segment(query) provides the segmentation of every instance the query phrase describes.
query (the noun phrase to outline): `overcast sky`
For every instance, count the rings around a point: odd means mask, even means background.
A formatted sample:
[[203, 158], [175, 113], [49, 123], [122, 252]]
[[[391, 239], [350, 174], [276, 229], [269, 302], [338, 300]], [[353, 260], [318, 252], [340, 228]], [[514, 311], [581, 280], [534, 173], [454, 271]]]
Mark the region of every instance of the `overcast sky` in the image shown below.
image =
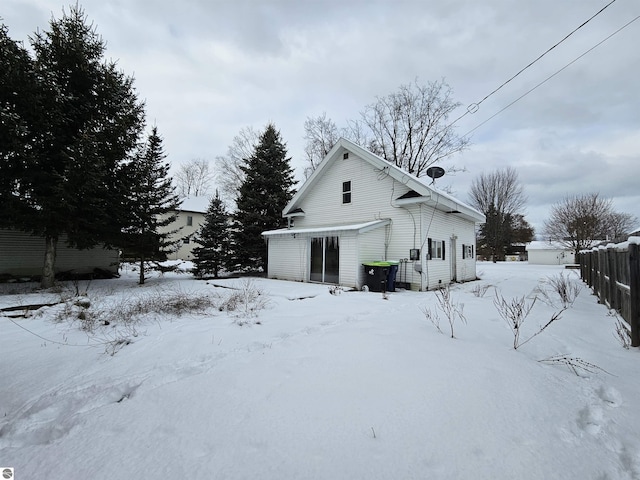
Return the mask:
[[[445, 79], [462, 105], [455, 117], [487, 95], [610, 2], [606, 0], [451, 0], [443, 1], [277, 0], [86, 0], [80, 4], [107, 44], [107, 57], [117, 60], [123, 72], [135, 76], [135, 85], [146, 106], [148, 124], [156, 123], [173, 166], [197, 157], [212, 160], [225, 153], [234, 136], [246, 125], [261, 130], [272, 121], [282, 134], [298, 178], [304, 177], [304, 119], [325, 113], [340, 127], [358, 116], [364, 106], [416, 79], [421, 82]], [[476, 175], [507, 166], [516, 167], [528, 198], [526, 217], [539, 234], [552, 205], [568, 195], [595, 192], [612, 199], [616, 210], [640, 216], [640, 19], [626, 27], [471, 134], [472, 147], [441, 165], [465, 167], [467, 171], [439, 179], [439, 185], [449, 185], [461, 200], [468, 201], [469, 185]], [[640, 15], [640, 0], [618, 0], [526, 71], [483, 102], [476, 114], [468, 114], [456, 124], [458, 134], [465, 134]], [[13, 39], [26, 41], [36, 29], [47, 30], [52, 15], [59, 19], [66, 4], [48, 0], [3, 0], [0, 14]]]

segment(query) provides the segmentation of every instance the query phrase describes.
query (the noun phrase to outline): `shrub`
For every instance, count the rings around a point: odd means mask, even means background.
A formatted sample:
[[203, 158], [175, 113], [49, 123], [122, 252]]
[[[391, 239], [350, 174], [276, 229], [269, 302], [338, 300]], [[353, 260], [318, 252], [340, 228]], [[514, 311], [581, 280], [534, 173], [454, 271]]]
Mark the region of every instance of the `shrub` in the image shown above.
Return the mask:
[[237, 318], [236, 323], [239, 325], [244, 325], [250, 323], [259, 323], [261, 322], [249, 320], [257, 318], [259, 312], [268, 306], [269, 300], [257, 286], [252, 279], [245, 279], [240, 282], [240, 286], [229, 295], [218, 308], [221, 311], [230, 312]]
[[631, 330], [628, 324], [624, 320], [620, 318], [614, 313], [609, 313], [615, 317], [615, 332], [614, 336], [619, 342], [623, 348], [628, 349], [632, 346], [631, 336]]
[[561, 318], [561, 314], [565, 309], [553, 314], [550, 320], [544, 325], [540, 327], [538, 331], [524, 340], [520, 338], [524, 322], [531, 312], [537, 300], [537, 295], [529, 303], [524, 296], [519, 298], [514, 298], [508, 301], [497, 292], [494, 300], [494, 304], [500, 315], [507, 324], [512, 332], [514, 338], [513, 343], [513, 348], [516, 349], [525, 344], [544, 331], [552, 323]]
[[552, 277], [547, 277], [546, 281], [543, 282], [543, 286], [539, 287], [537, 290], [540, 295], [545, 302], [550, 305], [555, 306], [555, 302], [551, 295], [557, 294], [564, 310], [572, 306], [582, 289], [580, 284], [561, 273]]
[[[449, 323], [451, 338], [455, 338], [454, 331], [454, 325], [457, 319], [466, 324], [466, 319], [463, 314], [464, 304], [455, 303], [452, 298], [449, 286], [448, 285], [434, 293], [437, 300], [437, 309], [441, 311]], [[425, 317], [435, 326], [439, 333], [444, 333], [440, 327], [440, 318], [437, 310], [433, 312], [426, 307], [421, 308]]]
[[492, 285], [475, 285], [473, 289], [471, 291], [475, 296], [481, 298], [485, 295], [487, 291], [491, 286]]

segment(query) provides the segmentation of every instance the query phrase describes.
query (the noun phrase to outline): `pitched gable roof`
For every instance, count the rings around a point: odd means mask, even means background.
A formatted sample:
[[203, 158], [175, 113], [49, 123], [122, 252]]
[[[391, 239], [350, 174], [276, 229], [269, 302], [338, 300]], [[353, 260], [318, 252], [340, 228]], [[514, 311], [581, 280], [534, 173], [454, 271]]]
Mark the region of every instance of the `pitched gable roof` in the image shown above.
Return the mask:
[[182, 199], [180, 205], [177, 210], [181, 211], [199, 213], [206, 213], [208, 209], [210, 202], [210, 197], [200, 196], [198, 197], [187, 197]]
[[352, 153], [370, 164], [375, 168], [386, 173], [397, 181], [406, 185], [411, 191], [396, 200], [398, 206], [414, 203], [423, 203], [445, 212], [459, 215], [472, 221], [482, 223], [486, 220], [483, 214], [448, 194], [438, 190], [400, 168], [350, 141], [344, 138], [340, 138], [316, 169], [306, 181], [283, 210], [283, 217], [292, 216], [296, 210], [299, 210], [301, 201], [318, 182], [324, 173], [346, 152]]

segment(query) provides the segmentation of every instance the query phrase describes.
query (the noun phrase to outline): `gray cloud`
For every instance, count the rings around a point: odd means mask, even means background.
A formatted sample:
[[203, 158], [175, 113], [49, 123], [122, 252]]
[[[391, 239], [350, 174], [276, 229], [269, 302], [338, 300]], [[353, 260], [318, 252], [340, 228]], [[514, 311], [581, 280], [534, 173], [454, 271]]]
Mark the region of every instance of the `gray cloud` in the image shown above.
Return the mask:
[[[164, 0], [87, 0], [81, 4], [108, 44], [107, 56], [117, 59], [124, 72], [135, 75], [138, 92], [146, 101], [149, 122], [159, 125], [170, 160], [176, 164], [194, 157], [212, 158], [224, 152], [239, 129], [250, 124], [259, 129], [270, 120], [280, 129], [300, 178], [303, 165], [303, 124], [306, 117], [326, 112], [339, 126], [358, 116], [358, 112], [378, 95], [390, 93], [404, 82], [446, 79], [464, 108], [485, 96], [606, 4], [605, 0], [517, 2], [510, 0], [426, 2], [416, 1], [194, 0], [179, 2]], [[473, 132], [471, 149], [446, 163], [468, 168], [447, 180], [463, 200], [475, 174], [509, 165], [517, 167], [530, 199], [526, 217], [539, 231], [552, 204], [568, 194], [595, 190], [613, 198], [615, 207], [640, 217], [639, 189], [635, 185], [640, 173], [640, 100], [637, 92], [640, 58], [635, 53], [640, 25], [638, 20]], [[456, 126], [458, 133], [468, 132], [640, 14], [639, 2], [618, 1], [529, 69], [482, 103], [479, 111], [460, 120]], [[46, 28], [52, 13], [59, 17], [62, 6], [53, 6], [48, 0], [5, 0], [2, 15], [14, 38], [24, 40], [37, 28]]]

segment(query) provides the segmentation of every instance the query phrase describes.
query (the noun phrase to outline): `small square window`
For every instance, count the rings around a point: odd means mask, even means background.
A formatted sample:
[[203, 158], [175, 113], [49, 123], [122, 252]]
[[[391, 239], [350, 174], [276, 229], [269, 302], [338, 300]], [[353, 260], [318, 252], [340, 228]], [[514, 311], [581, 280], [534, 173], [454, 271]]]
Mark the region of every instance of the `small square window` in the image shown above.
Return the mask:
[[193, 217], [191, 216], [187, 216], [187, 226], [192, 226], [193, 224]]
[[345, 181], [344, 183], [343, 181], [342, 194], [342, 203], [344, 204], [351, 203], [351, 182], [349, 181]]

